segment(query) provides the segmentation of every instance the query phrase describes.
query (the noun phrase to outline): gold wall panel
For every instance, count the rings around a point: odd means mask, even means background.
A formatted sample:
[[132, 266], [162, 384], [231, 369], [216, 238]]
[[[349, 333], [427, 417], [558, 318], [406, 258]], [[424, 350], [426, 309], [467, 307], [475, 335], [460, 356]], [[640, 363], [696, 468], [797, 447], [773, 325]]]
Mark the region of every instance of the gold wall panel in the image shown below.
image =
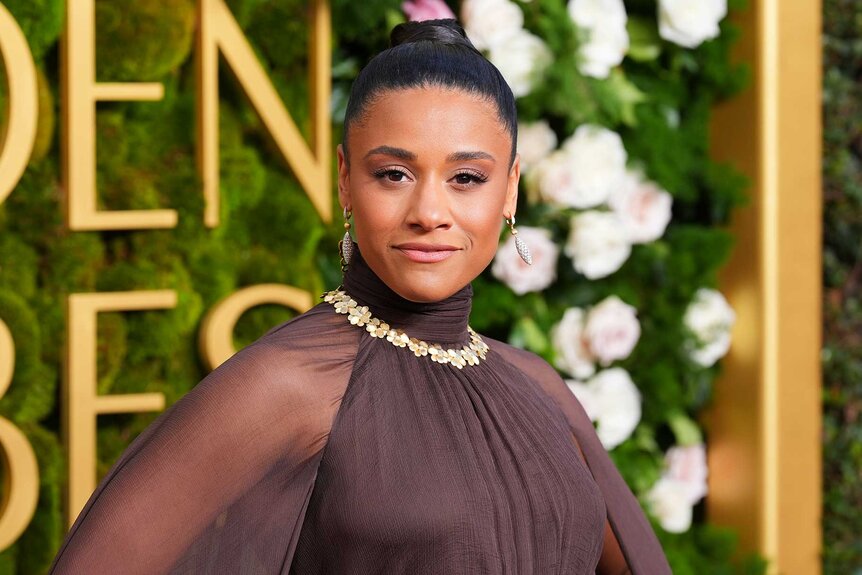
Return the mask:
[[734, 163], [751, 178], [753, 202], [735, 216], [732, 227], [738, 243], [720, 286], [737, 312], [732, 348], [723, 364], [723, 372], [716, 385], [716, 401], [706, 420], [709, 437], [710, 492], [707, 502], [710, 521], [739, 529], [744, 550], [758, 550], [771, 561], [770, 573], [815, 575], [821, 571], [821, 307], [821, 2], [814, 0], [755, 0], [749, 9], [734, 16], [743, 29], [743, 39], [737, 48], [737, 59], [753, 63], [753, 85], [746, 93], [716, 110], [712, 128], [713, 157]]

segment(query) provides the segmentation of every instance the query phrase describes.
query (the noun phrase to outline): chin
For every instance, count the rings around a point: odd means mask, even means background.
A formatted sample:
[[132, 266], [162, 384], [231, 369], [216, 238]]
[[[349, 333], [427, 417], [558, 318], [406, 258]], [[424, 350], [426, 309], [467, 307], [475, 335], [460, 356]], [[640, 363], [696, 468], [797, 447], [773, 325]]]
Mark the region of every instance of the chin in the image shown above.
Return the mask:
[[468, 281], [461, 283], [457, 281], [453, 282], [448, 274], [441, 274], [435, 278], [437, 274], [417, 273], [412, 273], [408, 270], [402, 269], [398, 273], [396, 281], [387, 284], [399, 295], [407, 300], [420, 303], [436, 302], [447, 298], [460, 290]]
[[402, 297], [408, 300], [419, 303], [426, 303], [439, 301], [445, 299], [458, 291], [460, 287], [451, 288], [441, 287], [437, 288], [424, 285], [414, 287], [401, 285], [392, 287], [394, 291]]

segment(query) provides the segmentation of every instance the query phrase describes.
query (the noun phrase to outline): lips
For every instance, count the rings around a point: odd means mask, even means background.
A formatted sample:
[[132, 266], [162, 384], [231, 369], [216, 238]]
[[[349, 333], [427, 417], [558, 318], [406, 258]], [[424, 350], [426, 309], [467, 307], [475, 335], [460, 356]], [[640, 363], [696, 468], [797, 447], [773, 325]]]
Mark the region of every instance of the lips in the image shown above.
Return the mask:
[[416, 262], [425, 263], [433, 263], [445, 260], [460, 249], [457, 247], [445, 244], [435, 244], [412, 242], [392, 246], [402, 253], [409, 259]]

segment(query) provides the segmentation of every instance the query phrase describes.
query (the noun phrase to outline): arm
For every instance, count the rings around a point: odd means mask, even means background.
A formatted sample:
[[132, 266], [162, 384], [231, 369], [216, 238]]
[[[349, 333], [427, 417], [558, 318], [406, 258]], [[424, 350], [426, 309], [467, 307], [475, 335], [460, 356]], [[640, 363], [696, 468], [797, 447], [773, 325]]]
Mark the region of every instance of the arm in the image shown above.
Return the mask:
[[[630, 575], [631, 571], [627, 563], [615, 534], [610, 524], [609, 519], [605, 521], [603, 551], [596, 569], [596, 575]], [[582, 461], [586, 462], [582, 449], [575, 435], [573, 433], [573, 440], [578, 448]]]
[[[305, 334], [300, 325], [279, 333], [272, 332], [234, 355], [165, 412], [134, 441], [101, 482], [72, 526], [51, 568], [51, 573], [102, 573], [149, 574], [204, 571], [214, 563], [224, 572], [240, 572], [241, 565], [259, 572], [276, 572], [292, 555], [314, 483], [317, 467], [350, 374], [350, 361], [334, 365], [310, 359], [308, 347], [320, 342], [320, 335], [332, 341], [333, 334]], [[356, 350], [346, 340], [342, 348], [348, 354]], [[293, 341], [299, 331], [304, 334], [302, 340]]]

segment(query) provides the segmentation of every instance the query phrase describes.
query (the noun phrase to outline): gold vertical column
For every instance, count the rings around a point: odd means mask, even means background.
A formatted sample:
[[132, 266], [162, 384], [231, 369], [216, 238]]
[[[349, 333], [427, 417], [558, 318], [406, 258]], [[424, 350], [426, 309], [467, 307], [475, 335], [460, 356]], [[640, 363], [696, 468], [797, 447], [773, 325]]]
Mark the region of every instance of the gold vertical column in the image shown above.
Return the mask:
[[737, 247], [720, 286], [738, 313], [731, 349], [716, 387], [716, 401], [707, 419], [710, 441], [710, 496], [707, 503], [711, 522], [739, 529], [743, 550], [760, 552], [771, 562], [770, 573], [820, 574], [821, 515], [821, 215], [821, 0], [753, 0], [748, 11], [734, 16], [744, 30], [737, 57], [753, 64], [753, 84], [742, 96], [716, 110], [712, 130], [713, 157], [735, 164], [752, 179], [752, 203], [737, 214], [731, 227], [737, 236]]

